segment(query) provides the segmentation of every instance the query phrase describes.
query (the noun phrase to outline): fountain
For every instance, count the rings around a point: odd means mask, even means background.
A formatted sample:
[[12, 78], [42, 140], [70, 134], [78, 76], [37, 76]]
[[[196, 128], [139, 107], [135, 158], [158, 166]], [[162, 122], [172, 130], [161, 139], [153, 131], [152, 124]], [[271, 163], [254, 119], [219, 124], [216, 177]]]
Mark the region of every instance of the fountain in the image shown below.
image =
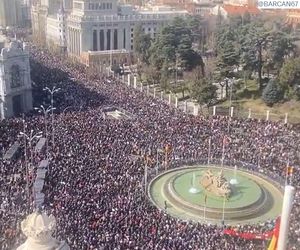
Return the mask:
[[236, 176], [237, 176], [237, 167], [235, 164], [234, 171], [234, 178], [230, 180], [230, 184], [233, 185], [237, 185], [238, 183]]
[[189, 188], [189, 192], [195, 194], [200, 192], [200, 190], [195, 187], [196, 181], [196, 176], [194, 172], [193, 174], [192, 181], [192, 185], [190, 189]]

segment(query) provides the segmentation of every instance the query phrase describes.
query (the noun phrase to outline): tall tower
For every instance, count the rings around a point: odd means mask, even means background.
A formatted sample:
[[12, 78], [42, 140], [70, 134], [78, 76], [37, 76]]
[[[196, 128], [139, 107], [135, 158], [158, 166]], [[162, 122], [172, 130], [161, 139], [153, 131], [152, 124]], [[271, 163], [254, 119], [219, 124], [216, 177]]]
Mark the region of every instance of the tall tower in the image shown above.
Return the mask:
[[61, 6], [57, 14], [57, 16], [59, 27], [59, 44], [62, 53], [65, 53], [67, 49], [67, 37], [66, 39], [67, 33], [67, 14], [66, 14], [63, 2], [61, 2]]
[[14, 41], [12, 41], [7, 48], [2, 48], [0, 56], [0, 115], [1, 119], [17, 115], [21, 113], [26, 112], [32, 109], [32, 90], [30, 74], [29, 55], [29, 50], [25, 43]]

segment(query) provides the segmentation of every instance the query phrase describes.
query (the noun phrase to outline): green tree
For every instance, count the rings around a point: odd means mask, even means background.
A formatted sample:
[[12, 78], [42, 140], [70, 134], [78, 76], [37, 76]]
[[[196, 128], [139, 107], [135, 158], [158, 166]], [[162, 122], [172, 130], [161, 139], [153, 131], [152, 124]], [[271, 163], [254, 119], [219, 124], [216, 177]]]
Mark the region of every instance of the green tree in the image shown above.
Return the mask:
[[290, 59], [285, 62], [282, 67], [279, 74], [279, 81], [287, 96], [290, 96], [294, 94], [294, 89], [296, 92], [297, 97], [298, 95], [298, 86], [300, 86], [300, 58], [296, 58], [294, 59]]
[[134, 52], [139, 61], [148, 65], [149, 63], [149, 56], [150, 56], [149, 52], [151, 44], [151, 37], [149, 34], [145, 34], [145, 33], [142, 28], [142, 25], [137, 25], [134, 30], [134, 45], [133, 43], [134, 48]]
[[199, 80], [192, 83], [190, 91], [193, 98], [196, 99], [200, 106], [206, 105], [207, 107], [208, 108], [213, 105], [216, 100], [217, 96], [217, 87], [209, 82], [208, 81], [207, 79], [203, 78]]
[[267, 85], [263, 91], [262, 96], [263, 101], [269, 106], [273, 106], [273, 105], [283, 99], [283, 92], [280, 86], [277, 82], [277, 80], [273, 80], [273, 79], [269, 81]]

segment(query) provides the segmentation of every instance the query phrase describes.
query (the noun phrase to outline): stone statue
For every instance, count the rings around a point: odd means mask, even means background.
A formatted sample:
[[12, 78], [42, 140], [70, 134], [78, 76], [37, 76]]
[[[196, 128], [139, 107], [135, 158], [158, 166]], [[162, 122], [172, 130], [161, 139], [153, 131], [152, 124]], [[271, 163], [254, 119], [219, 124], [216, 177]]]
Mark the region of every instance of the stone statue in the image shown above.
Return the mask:
[[53, 233], [56, 225], [56, 221], [53, 215], [48, 216], [44, 213], [42, 213], [37, 211], [27, 216], [27, 218], [23, 220], [21, 224], [21, 228], [27, 239], [24, 244], [18, 247], [17, 250], [70, 250], [70, 247], [63, 241], [59, 241], [52, 237], [52, 233]]
[[207, 170], [202, 178], [201, 177], [200, 183], [205, 189], [206, 190], [218, 196], [229, 198], [229, 197], [231, 193], [231, 188], [230, 184], [226, 179], [223, 174], [223, 170], [222, 169], [218, 175], [214, 175], [211, 171], [212, 170], [208, 170], [208, 172]]

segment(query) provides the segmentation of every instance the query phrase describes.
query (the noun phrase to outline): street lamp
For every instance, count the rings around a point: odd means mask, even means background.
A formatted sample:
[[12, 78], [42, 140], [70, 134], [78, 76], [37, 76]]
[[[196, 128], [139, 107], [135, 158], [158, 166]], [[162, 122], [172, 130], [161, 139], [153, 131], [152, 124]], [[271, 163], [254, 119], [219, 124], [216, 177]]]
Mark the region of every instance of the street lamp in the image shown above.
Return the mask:
[[51, 95], [51, 107], [53, 107], [51, 111], [51, 115], [52, 129], [52, 143], [54, 146], [54, 123], [53, 110], [54, 106], [53, 103], [53, 99], [54, 93], [55, 93], [61, 90], [61, 88], [56, 88], [55, 86], [51, 89], [47, 87], [46, 87], [42, 90], [49, 92]]
[[41, 104], [40, 108], [36, 107], [34, 109], [38, 111], [40, 113], [44, 114], [44, 127], [46, 143], [46, 156], [48, 160], [48, 140], [47, 123], [47, 116], [50, 111], [55, 110], [55, 108], [52, 108], [51, 104], [48, 108], [46, 108], [42, 105]]
[[28, 140], [30, 152], [31, 152], [31, 166], [33, 166], [32, 162], [33, 160], [31, 145], [31, 144], [34, 139], [38, 139], [42, 136], [42, 132], [38, 132], [35, 134], [32, 133], [35, 131], [31, 130], [29, 135], [25, 133], [25, 119], [23, 117], [24, 131], [24, 132], [20, 132], [20, 136], [23, 136], [24, 140], [24, 152], [25, 160], [26, 178], [26, 186], [28, 199], [29, 205], [30, 208], [30, 199], [29, 180], [29, 170], [28, 166], [27, 149], [27, 140]]

